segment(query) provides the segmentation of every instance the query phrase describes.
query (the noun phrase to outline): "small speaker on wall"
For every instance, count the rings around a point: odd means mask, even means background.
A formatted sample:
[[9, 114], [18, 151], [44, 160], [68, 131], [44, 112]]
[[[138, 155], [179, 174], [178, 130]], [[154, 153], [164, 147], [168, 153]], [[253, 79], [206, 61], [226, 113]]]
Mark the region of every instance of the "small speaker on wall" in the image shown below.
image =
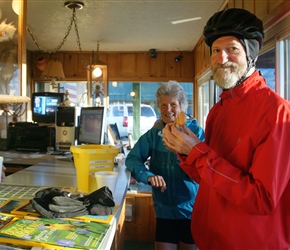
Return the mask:
[[180, 54], [179, 56], [175, 57], [175, 61], [176, 63], [180, 62], [183, 58], [184, 57]]
[[157, 54], [156, 49], [150, 49], [149, 52], [151, 58], [156, 58], [157, 56]]

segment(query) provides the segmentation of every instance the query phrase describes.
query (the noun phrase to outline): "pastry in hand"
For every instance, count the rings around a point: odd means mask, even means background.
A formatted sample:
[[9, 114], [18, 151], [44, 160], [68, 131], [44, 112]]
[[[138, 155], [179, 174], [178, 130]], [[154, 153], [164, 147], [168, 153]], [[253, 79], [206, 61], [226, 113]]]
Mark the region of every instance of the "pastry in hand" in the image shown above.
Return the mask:
[[186, 116], [184, 112], [180, 112], [175, 119], [174, 123], [176, 126], [176, 127], [180, 128], [184, 126], [186, 123]]

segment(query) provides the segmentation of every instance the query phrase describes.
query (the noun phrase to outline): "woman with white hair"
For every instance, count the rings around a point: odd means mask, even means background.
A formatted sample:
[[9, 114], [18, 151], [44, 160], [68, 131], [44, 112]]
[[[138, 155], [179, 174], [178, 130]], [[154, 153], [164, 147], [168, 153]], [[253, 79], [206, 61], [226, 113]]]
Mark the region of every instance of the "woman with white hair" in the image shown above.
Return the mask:
[[[134, 147], [127, 156], [126, 163], [127, 168], [132, 172], [132, 176], [138, 181], [152, 186], [152, 194], [156, 218], [155, 249], [161, 250], [192, 249], [196, 249], [190, 230], [192, 209], [198, 189], [198, 185], [180, 168], [178, 159], [176, 154], [166, 149], [162, 141], [161, 130], [169, 123], [173, 123], [179, 114], [186, 111], [188, 104], [186, 94], [180, 84], [174, 81], [170, 81], [159, 87], [156, 93], [157, 105], [160, 113], [161, 119], [156, 122], [153, 127], [142, 136], [138, 140]], [[186, 125], [191, 131], [195, 133], [200, 140], [204, 140], [204, 132], [202, 128], [198, 126], [196, 119], [186, 120]], [[148, 169], [144, 164], [150, 157]]]

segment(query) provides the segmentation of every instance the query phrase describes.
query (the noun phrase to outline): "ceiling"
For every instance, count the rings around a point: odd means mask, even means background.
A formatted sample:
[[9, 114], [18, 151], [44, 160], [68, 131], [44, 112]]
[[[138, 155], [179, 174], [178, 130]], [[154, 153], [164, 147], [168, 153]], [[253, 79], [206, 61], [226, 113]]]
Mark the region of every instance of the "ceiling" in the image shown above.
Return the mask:
[[[110, 0], [78, 0], [85, 5], [82, 9], [76, 9], [76, 15], [81, 47], [83, 51], [97, 50], [97, 40], [100, 44], [99, 51], [147, 51], [153, 47], [157, 51], [192, 51], [195, 45], [202, 35], [202, 31], [206, 22], [214, 12], [220, 10], [226, 1], [224, 0]], [[73, 10], [69, 9], [64, 6], [65, 0], [27, 0], [27, 6], [28, 16], [27, 23], [30, 28], [36, 40], [41, 47], [49, 51], [53, 51], [60, 44], [63, 39], [71, 21]], [[74, 24], [64, 44], [60, 50], [63, 51], [79, 51], [76, 39], [75, 29]], [[27, 31], [27, 48], [31, 51], [35, 51], [39, 50]], [[171, 21], [181, 20], [190, 18], [201, 18], [194, 21], [190, 21], [178, 24], [172, 24]], [[12, 17], [17, 15], [4, 10], [0, 3], [0, 8], [2, 8], [2, 16], [1, 20], [6, 19], [5, 14]], [[11, 3], [4, 1], [9, 7], [11, 10]], [[7, 22], [11, 22], [8, 17]]]

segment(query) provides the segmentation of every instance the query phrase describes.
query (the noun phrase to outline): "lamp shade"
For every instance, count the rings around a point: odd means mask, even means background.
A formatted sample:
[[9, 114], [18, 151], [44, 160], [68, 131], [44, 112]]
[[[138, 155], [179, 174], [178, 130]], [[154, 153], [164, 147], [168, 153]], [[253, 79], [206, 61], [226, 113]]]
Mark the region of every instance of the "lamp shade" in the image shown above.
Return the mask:
[[48, 62], [46, 67], [42, 73], [41, 76], [42, 78], [51, 80], [53, 79], [57, 81], [65, 80], [65, 77], [62, 64], [60, 61], [54, 60], [55, 61], [50, 61]]
[[19, 8], [20, 2], [20, 0], [12, 0], [12, 8], [14, 12], [18, 15], [19, 15], [19, 10], [20, 6]]

